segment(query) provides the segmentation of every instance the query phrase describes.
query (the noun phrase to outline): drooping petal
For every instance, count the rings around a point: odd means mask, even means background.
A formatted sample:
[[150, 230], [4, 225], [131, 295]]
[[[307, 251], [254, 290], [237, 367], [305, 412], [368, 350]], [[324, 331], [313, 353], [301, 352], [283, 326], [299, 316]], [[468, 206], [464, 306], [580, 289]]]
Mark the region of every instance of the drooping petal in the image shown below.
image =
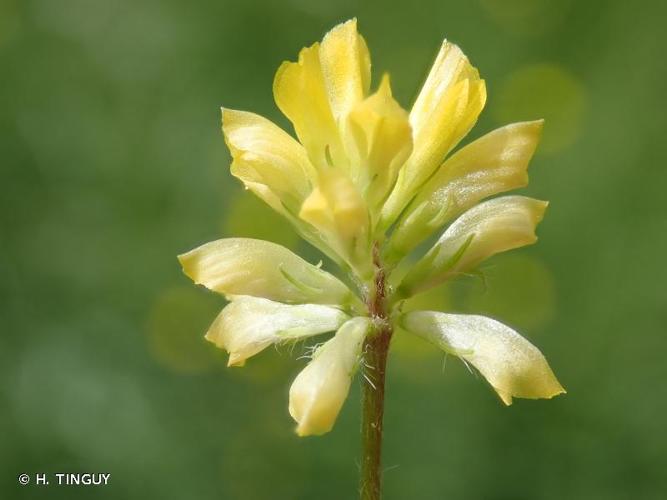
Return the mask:
[[364, 277], [372, 270], [370, 253], [369, 234], [369, 216], [367, 206], [356, 187], [345, 173], [337, 169], [330, 168], [321, 172], [318, 185], [304, 202], [299, 216], [318, 230], [323, 236], [328, 245], [332, 248], [357, 271], [359, 275]]
[[261, 298], [246, 296], [234, 296], [231, 303], [222, 310], [207, 332], [206, 339], [229, 352], [229, 366], [242, 366], [247, 358], [251, 357], [272, 344], [299, 339], [338, 329], [349, 317], [337, 308], [314, 304], [288, 305]]
[[484, 202], [467, 211], [452, 224], [429, 251], [410, 271], [401, 283], [397, 291], [398, 297], [407, 297], [441, 283], [449, 278], [469, 271], [487, 258], [498, 253], [534, 243], [537, 239], [535, 229], [542, 218], [548, 203], [543, 201], [521, 196], [506, 196]]
[[320, 58], [323, 76], [332, 110], [335, 119], [339, 123], [355, 105], [362, 100], [368, 92], [370, 83], [370, 56], [364, 38], [357, 32], [357, 19], [352, 19], [338, 25], [328, 32], [323, 39], [320, 50]]
[[347, 159], [342, 145], [338, 128], [331, 109], [320, 62], [320, 45], [316, 43], [310, 47], [302, 49], [297, 62], [284, 61], [274, 76], [273, 91], [276, 104], [286, 117], [292, 122], [299, 140], [304, 146], [313, 165], [319, 169], [327, 168], [330, 162], [342, 167], [347, 167]]
[[320, 435], [330, 431], [348, 394], [352, 378], [359, 364], [364, 339], [369, 330], [371, 323], [369, 318], [356, 317], [346, 322], [338, 331], [335, 336], [316, 350], [311, 361], [299, 374], [290, 388], [289, 413], [298, 423], [296, 431], [299, 436]]
[[511, 405], [513, 397], [533, 399], [550, 398], [566, 392], [556, 378], [541, 352], [527, 340], [509, 327], [493, 319], [482, 316], [449, 314], [427, 311], [419, 311], [404, 314], [400, 320], [401, 325], [407, 330], [422, 337], [440, 347], [447, 352], [456, 355], [473, 365], [484, 376], [506, 405]]
[[407, 113], [393, 98], [388, 77], [386, 74], [377, 92], [355, 106], [348, 116], [344, 135], [348, 152], [351, 156], [352, 176], [371, 209], [371, 215], [377, 212], [393, 187], [399, 170], [409, 155], [412, 149], [411, 131]]
[[467, 58], [456, 45], [444, 41], [439, 53], [410, 113], [410, 122], [413, 132], [413, 152], [401, 171], [396, 185], [383, 210], [383, 226], [388, 227], [407, 204], [417, 190], [431, 175], [441, 163], [445, 156], [471, 129], [484, 106], [486, 99], [485, 82], [479, 78], [479, 73], [469, 62]]
[[222, 108], [222, 129], [233, 160], [230, 172], [238, 178], [251, 190], [276, 210], [282, 213], [284, 204], [297, 209], [310, 192], [315, 179], [315, 171], [310, 163], [303, 147], [295, 140], [273, 123], [257, 114]]
[[334, 276], [307, 262], [289, 250], [277, 244], [261, 240], [245, 238], [227, 238], [207, 243], [178, 257], [185, 273], [197, 284], [201, 284], [214, 291], [227, 295], [249, 295], [289, 303], [308, 303], [338, 305], [345, 307], [358, 301], [351, 291]]
[[528, 181], [527, 168], [541, 135], [543, 120], [515, 123], [495, 130], [464, 147], [447, 160], [420, 190], [417, 196], [410, 204], [393, 231], [387, 256], [391, 260], [395, 260], [407, 254], [422, 241], [450, 220], [488, 196], [525, 186]]

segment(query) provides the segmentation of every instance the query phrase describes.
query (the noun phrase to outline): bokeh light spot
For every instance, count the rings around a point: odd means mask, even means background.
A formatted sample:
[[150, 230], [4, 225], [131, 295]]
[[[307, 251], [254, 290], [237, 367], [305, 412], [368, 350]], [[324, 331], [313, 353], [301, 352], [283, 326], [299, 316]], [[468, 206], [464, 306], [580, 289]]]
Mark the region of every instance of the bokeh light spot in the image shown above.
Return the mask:
[[163, 365], [175, 371], [185, 373], [201, 373], [217, 365], [223, 365], [224, 361], [214, 346], [203, 338], [208, 327], [220, 310], [220, 301], [213, 296], [208, 297], [195, 287], [177, 287], [168, 289], [159, 296], [152, 308], [148, 321], [147, 329], [150, 350], [155, 359]]
[[18, 31], [20, 27], [20, 20], [17, 6], [15, 0], [0, 0], [0, 48], [11, 40]]
[[543, 118], [545, 122], [543, 137], [537, 152], [552, 153], [567, 148], [576, 140], [579, 134], [584, 116], [586, 100], [584, 88], [577, 78], [564, 68], [553, 64], [537, 64], [525, 67], [509, 75], [502, 84], [496, 98], [491, 100], [492, 114], [500, 124], [519, 121]]
[[248, 191], [241, 191], [230, 200], [224, 224], [224, 233], [239, 237], [253, 238], [271, 241], [292, 249], [296, 247], [298, 240], [298, 235], [290, 226], [288, 222]]
[[497, 319], [521, 330], [532, 333], [548, 325], [554, 316], [556, 304], [556, 295], [553, 276], [547, 267], [537, 258], [524, 254], [509, 254], [496, 257], [489, 265], [482, 268], [485, 279], [484, 283], [477, 281], [474, 286], [462, 288], [462, 312], [473, 314], [483, 314]]
[[571, 0], [480, 0], [482, 7], [493, 20], [502, 28], [512, 34], [523, 36], [535, 36], [547, 33], [560, 24], [565, 18], [570, 9]]
[[[443, 352], [439, 348], [408, 332], [398, 329], [392, 339], [391, 350], [402, 377], [406, 377], [416, 383], [425, 383], [433, 379], [433, 370], [443, 356]], [[406, 312], [420, 310], [449, 311], [451, 306], [449, 287], [436, 287], [415, 296], [405, 302], [402, 310]], [[421, 363], [425, 360], [431, 360], [431, 363]]]
[[272, 385], [277, 378], [282, 377], [286, 377], [289, 373], [291, 366], [295, 364], [294, 359], [304, 355], [304, 350], [306, 345], [310, 345], [325, 341], [325, 337], [321, 336], [294, 343], [276, 344], [270, 346], [248, 359], [243, 367], [231, 367], [228, 372], [234, 376], [244, 380], [249, 381], [258, 385]]

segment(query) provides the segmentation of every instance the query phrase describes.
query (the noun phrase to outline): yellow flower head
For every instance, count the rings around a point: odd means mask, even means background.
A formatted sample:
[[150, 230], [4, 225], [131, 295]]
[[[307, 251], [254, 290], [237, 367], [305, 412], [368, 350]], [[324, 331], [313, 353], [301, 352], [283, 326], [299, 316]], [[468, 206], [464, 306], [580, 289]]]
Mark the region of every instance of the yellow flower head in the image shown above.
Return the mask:
[[[331, 429], [349, 390], [351, 379], [364, 357], [364, 343], [380, 330], [397, 326], [426, 339], [475, 366], [508, 405], [513, 397], [548, 398], [564, 392], [539, 350], [507, 326], [489, 318], [424, 311], [401, 313], [402, 302], [415, 294], [467, 273], [491, 255], [536, 242], [535, 230], [548, 203], [520, 196], [489, 197], [527, 185], [527, 168], [540, 136], [543, 121], [516, 123], [497, 129], [449, 155], [477, 120], [487, 98], [484, 82], [458, 46], [445, 40], [416, 100], [409, 113], [393, 98], [388, 75], [383, 76], [376, 92], [371, 92], [371, 63], [368, 49], [354, 19], [334, 27], [321, 41], [301, 50], [296, 62], [283, 62], [275, 75], [273, 90], [276, 103], [295, 128], [296, 139], [265, 118], [245, 111], [222, 109], [223, 133], [232, 156], [231, 173], [270, 207], [288, 219], [298, 233], [346, 271], [357, 288], [353, 291], [337, 278], [276, 244], [236, 237], [209, 243], [179, 257], [185, 273], [198, 283], [225, 295], [229, 301], [205, 337], [230, 353], [230, 365], [242, 365], [245, 360], [270, 345], [333, 331], [337, 334], [314, 351], [311, 361], [290, 389], [290, 413], [297, 422], [298, 435], [321, 434]], [[392, 282], [392, 270], [420, 244], [439, 230], [442, 236], [399, 282]]]

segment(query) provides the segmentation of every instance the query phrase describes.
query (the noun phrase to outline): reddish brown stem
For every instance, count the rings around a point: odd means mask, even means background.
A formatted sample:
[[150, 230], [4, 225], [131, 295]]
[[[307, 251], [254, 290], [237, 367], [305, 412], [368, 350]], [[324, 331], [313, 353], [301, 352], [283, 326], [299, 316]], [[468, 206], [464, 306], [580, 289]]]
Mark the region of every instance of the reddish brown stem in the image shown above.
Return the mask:
[[376, 326], [374, 332], [366, 339], [364, 347], [364, 374], [362, 404], [362, 454], [360, 496], [362, 500], [379, 500], [381, 496], [381, 464], [386, 366], [389, 347], [392, 335], [392, 329], [388, 319], [388, 313], [386, 309], [386, 288], [385, 273], [379, 255], [377, 243], [374, 248], [374, 262], [376, 270], [373, 289], [368, 299], [367, 306]]

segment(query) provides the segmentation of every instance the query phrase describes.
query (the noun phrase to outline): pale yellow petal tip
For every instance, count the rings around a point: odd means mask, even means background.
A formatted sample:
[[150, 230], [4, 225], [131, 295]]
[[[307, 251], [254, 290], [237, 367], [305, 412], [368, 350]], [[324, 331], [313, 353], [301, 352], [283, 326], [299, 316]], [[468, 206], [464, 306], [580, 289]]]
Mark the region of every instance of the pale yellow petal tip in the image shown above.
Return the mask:
[[[274, 77], [272, 87], [273, 94], [277, 105], [281, 110], [280, 106], [279, 93], [279, 89], [285, 74], [293, 64], [299, 64], [288, 60], [284, 60], [279, 66], [276, 71]], [[302, 61], [303, 57], [303, 51], [307, 49], [305, 48], [300, 51], [299, 56], [299, 61]]]
[[[466, 65], [466, 69], [472, 72], [472, 74], [467, 76], [472, 76], [474, 80], [479, 80], [479, 73], [477, 69], [470, 63], [469, 59], [457, 43], [455, 43], [445, 38], [442, 42], [440, 49], [440, 54], [443, 55], [449, 52], [449, 51], [453, 51], [456, 55], [456, 57], [460, 58]], [[484, 82], [483, 79], [479, 81]]]
[[[204, 336], [205, 340], [210, 342], [220, 349], [227, 350], [226, 346], [220, 340], [218, 331], [211, 329]], [[227, 367], [244, 367], [247, 358], [237, 353], [229, 352], [229, 356], [228, 360]]]
[[295, 406], [295, 402], [290, 396], [290, 400], [288, 410], [291, 416], [297, 423], [296, 427], [294, 429], [295, 433], [300, 437], [316, 436], [320, 436], [329, 432], [333, 427], [333, 422], [329, 425], [320, 421], [316, 418], [311, 418], [310, 412], [304, 415]]
[[550, 203], [549, 201], [533, 199], [533, 209], [531, 210], [532, 220], [535, 225], [539, 224], [543, 219], [546, 211]]
[[181, 266], [183, 273], [196, 283], [196, 280], [194, 276], [195, 272], [195, 262], [192, 258], [192, 252], [187, 252], [176, 256]]
[[315, 42], [309, 46], [301, 48], [298, 54], [297, 61], [284, 60], [280, 65], [276, 71], [273, 82], [273, 90], [275, 96], [277, 86], [281, 84], [281, 80], [285, 75], [285, 73], [298, 67], [302, 68], [306, 65], [308, 57], [313, 53], [313, 57], [319, 61], [320, 42]]
[[542, 138], [543, 133], [544, 129], [545, 120], [543, 119], [539, 119], [532, 122], [531, 123], [531, 124], [535, 130], [535, 134], [536, 140], [535, 148], [536, 150]]
[[221, 120], [224, 127], [226, 120], [229, 116], [230, 113], [234, 113], [232, 109], [221, 106], [220, 108], [221, 116]]
[[357, 17], [352, 18], [347, 20], [340, 23], [335, 26], [324, 35], [323, 41], [327, 39], [329, 36], [344, 30], [349, 30], [357, 33]]
[[440, 50], [443, 50], [449, 48], [456, 50], [458, 49], [459, 51], [461, 50], [457, 44], [450, 41], [446, 38], [444, 38], [441, 44]]
[[302, 437], [306, 437], [311, 435], [305, 432], [304, 431], [300, 425], [297, 425], [295, 428], [295, 432], [297, 436]]
[[511, 394], [500, 392], [498, 391], [497, 393], [503, 403], [507, 406], [511, 406], [513, 402], [513, 399]]
[[330, 43], [336, 43], [331, 41], [340, 37], [340, 39], [345, 39], [348, 37], [354, 37], [359, 36], [357, 28], [357, 20], [356, 17], [340, 23], [327, 32], [324, 36], [321, 43], [322, 47], [326, 47]]
[[390, 75], [387, 71], [382, 75], [380, 84], [378, 88], [378, 94], [386, 94], [389, 98], [393, 96], [391, 88], [391, 82]]
[[222, 132], [226, 135], [226, 127], [228, 123], [228, 118], [230, 110], [228, 108], [222, 107], [221, 106], [220, 111], [221, 115], [220, 116], [221, 121], [220, 124]]
[[230, 367], [243, 367], [245, 364], [246, 360], [247, 359], [236, 353], [230, 353], [227, 366]]
[[206, 286], [199, 278], [201, 277], [200, 270], [198, 264], [198, 260], [194, 254], [195, 252], [194, 250], [177, 256], [183, 272], [194, 284], [198, 285], [202, 285]]
[[204, 336], [205, 340], [206, 340], [217, 345], [216, 340], [217, 335], [216, 335], [210, 330], [206, 332], [206, 333]]
[[554, 388], [552, 392], [545, 393], [538, 396], [530, 396], [532, 397], [514, 395], [507, 393], [497, 391], [497, 393], [503, 403], [507, 406], [511, 406], [513, 402], [513, 397], [523, 399], [530, 399], [534, 400], [541, 399], [549, 400], [562, 394], [567, 394], [567, 391], [558, 383], [558, 388]]
[[543, 218], [546, 211], [550, 204], [550, 202], [548, 201], [543, 201], [545, 200], [541, 201], [541, 212], [539, 215], [538, 223], [539, 222], [543, 219]]
[[516, 126], [525, 130], [529, 132], [534, 136], [534, 142], [533, 155], [541, 139], [543, 132], [545, 120], [541, 118], [540, 119], [532, 120], [521, 122], [517, 122], [507, 126]]
[[295, 433], [300, 437], [316, 436], [320, 436], [325, 434], [331, 431], [332, 427], [326, 428], [321, 428], [309, 426], [304, 423], [298, 423], [295, 429]]
[[541, 395], [532, 399], [544, 399], [548, 400], [553, 399], [553, 398], [563, 394], [567, 394], [567, 391], [559, 384], [558, 383], [558, 387], [553, 390], [552, 392]]
[[221, 126], [224, 134], [227, 136], [227, 132], [230, 126], [232, 126], [234, 121], [240, 121], [244, 116], [248, 116], [249, 113], [238, 110], [230, 109], [232, 108], [220, 107], [221, 115]]

